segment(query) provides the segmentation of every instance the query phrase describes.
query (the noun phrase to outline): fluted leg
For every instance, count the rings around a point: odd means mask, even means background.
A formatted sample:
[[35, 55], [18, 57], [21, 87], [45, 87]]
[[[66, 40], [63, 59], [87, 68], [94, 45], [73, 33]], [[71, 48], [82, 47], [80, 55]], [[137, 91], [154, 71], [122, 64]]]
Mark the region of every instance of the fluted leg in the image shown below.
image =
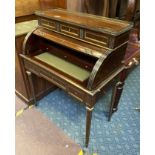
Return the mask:
[[126, 78], [127, 74], [127, 69], [125, 69], [120, 73], [120, 77], [119, 82], [118, 81], [113, 90], [111, 101], [110, 109], [109, 114], [108, 121], [110, 121], [113, 113], [117, 111], [120, 98], [123, 90], [124, 82]]
[[34, 103], [35, 106], [37, 106], [37, 103], [35, 94], [33, 82], [32, 77], [32, 73], [30, 71], [26, 71], [27, 75], [28, 75], [28, 79], [30, 84], [30, 88], [31, 90], [32, 96]]
[[85, 142], [85, 146], [88, 147], [90, 134], [91, 123], [92, 115], [93, 108], [86, 107], [86, 133]]

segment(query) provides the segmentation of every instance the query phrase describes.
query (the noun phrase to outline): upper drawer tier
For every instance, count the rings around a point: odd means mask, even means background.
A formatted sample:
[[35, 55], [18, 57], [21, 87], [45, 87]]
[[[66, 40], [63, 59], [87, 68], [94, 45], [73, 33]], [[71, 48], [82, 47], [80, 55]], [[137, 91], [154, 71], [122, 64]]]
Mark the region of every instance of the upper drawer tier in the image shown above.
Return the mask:
[[66, 36], [80, 40], [81, 40], [90, 44], [95, 45], [101, 47], [109, 47], [110, 44], [109, 41], [110, 36], [103, 33], [101, 33], [94, 31], [86, 29], [82, 29], [82, 28], [69, 24], [56, 21], [43, 18], [39, 18], [39, 25], [42, 27], [47, 29], [58, 33]]
[[103, 17], [104, 16], [97, 16], [84, 13], [74, 12], [69, 11], [61, 9], [50, 9], [52, 10], [42, 11], [38, 11], [37, 10], [36, 15], [43, 18], [53, 19], [51, 20], [61, 21], [72, 25], [77, 26], [81, 28], [86, 28], [90, 29], [94, 31], [105, 33], [110, 35], [117, 36], [125, 32], [130, 30], [132, 28], [132, 24], [129, 22], [115, 19]]
[[50, 11], [38, 12], [36, 13], [38, 17], [39, 23], [40, 26], [47, 29], [69, 37], [77, 39], [99, 47], [107, 47], [111, 49], [113, 49], [127, 41], [129, 36], [129, 32], [132, 26], [129, 22], [122, 21], [114, 19], [104, 18], [97, 16], [91, 16], [86, 14], [72, 13], [67, 11], [55, 9], [54, 9]]

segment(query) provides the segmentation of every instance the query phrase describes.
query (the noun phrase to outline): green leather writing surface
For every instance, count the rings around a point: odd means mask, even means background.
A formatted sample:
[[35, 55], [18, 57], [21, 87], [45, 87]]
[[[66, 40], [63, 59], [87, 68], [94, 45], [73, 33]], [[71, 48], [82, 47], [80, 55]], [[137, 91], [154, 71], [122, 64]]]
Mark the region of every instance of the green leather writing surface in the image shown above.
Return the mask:
[[43, 62], [48, 64], [49, 65], [50, 65], [55, 68], [65, 73], [82, 82], [88, 78], [90, 74], [90, 72], [74, 64], [64, 60], [50, 53], [46, 52], [41, 54], [40, 54], [34, 57], [36, 58]]

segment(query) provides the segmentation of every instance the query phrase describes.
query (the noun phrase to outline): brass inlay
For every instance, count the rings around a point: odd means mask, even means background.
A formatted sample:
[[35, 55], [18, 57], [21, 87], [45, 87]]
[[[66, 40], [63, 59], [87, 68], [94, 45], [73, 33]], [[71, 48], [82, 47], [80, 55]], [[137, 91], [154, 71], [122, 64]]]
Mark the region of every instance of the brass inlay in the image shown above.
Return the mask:
[[[68, 36], [72, 38], [77, 39], [81, 41], [85, 42], [92, 45], [96, 45], [95, 46], [103, 48], [103, 45], [97, 44], [83, 39], [83, 37], [81, 40], [80, 36], [78, 39], [76, 36], [72, 36], [66, 33], [62, 33], [57, 30], [58, 31], [54, 30], [52, 31], [56, 32], [60, 34], [64, 34], [62, 35]], [[42, 26], [45, 28], [49, 30], [51, 30], [49, 28], [45, 26], [46, 27]], [[109, 48], [105, 46], [104, 48], [106, 49], [110, 49]], [[100, 56], [101, 55], [98, 51], [99, 56], [98, 56], [96, 57], [100, 57]], [[94, 52], [98, 52], [97, 51], [94, 50]], [[40, 30], [39, 29], [39, 31], [40, 31]]]
[[[84, 38], [93, 42], [99, 43], [102, 44], [107, 45], [108, 38], [107, 37], [98, 35], [94, 33], [89, 32], [85, 32], [85, 34]], [[98, 38], [98, 39], [93, 38], [89, 35], [91, 35]], [[104, 38], [105, 41], [103, 41]], [[101, 40], [101, 41], [100, 42], [100, 40]]]
[[91, 111], [95, 108], [93, 106], [92, 108], [86, 107], [87, 110]]
[[[78, 12], [79, 13], [72, 11], [68, 11], [67, 9], [67, 11], [63, 9], [55, 9], [51, 10], [54, 11], [59, 12], [59, 11], [64, 13], [67, 14], [67, 17], [72, 17], [74, 15], [79, 15], [79, 17], [88, 17], [88, 19], [96, 20], [99, 21], [100, 19], [100, 22], [107, 21], [107, 23], [113, 23], [120, 26], [121, 25], [123, 26], [121, 30], [116, 32], [116, 31], [107, 29], [103, 27], [94, 26], [93, 29], [98, 30], [96, 31], [101, 32], [116, 36], [117, 36], [125, 32], [130, 30], [133, 26], [133, 23], [131, 22], [124, 21], [116, 19], [104, 17], [102, 16], [98, 16], [90, 14], [86, 14]], [[55, 19], [60, 20], [60, 18], [55, 18], [52, 16], [47, 15], [46, 12], [43, 16], [41, 11], [37, 11], [36, 14], [37, 15], [41, 17], [45, 17], [51, 19]], [[84, 25], [86, 24], [80, 25], [83, 23], [79, 23], [75, 21], [73, 23], [84, 28], [90, 27], [90, 25]], [[72, 22], [72, 18], [68, 18], [68, 22]]]
[[61, 32], [64, 32], [71, 35], [78, 36], [79, 36], [78, 29], [76, 29], [76, 28], [65, 25], [61, 25]]
[[42, 19], [41, 20], [41, 25], [47, 27], [51, 27], [49, 28], [55, 29], [56, 27], [56, 23], [55, 22]]

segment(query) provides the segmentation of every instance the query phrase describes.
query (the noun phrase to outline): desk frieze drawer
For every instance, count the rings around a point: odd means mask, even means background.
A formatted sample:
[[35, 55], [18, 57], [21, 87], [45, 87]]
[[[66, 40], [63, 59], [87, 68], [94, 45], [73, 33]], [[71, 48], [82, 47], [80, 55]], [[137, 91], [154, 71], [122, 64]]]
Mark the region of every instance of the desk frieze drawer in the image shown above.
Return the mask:
[[68, 92], [68, 94], [69, 94], [81, 102], [84, 102], [85, 96], [84, 92], [83, 92], [77, 88], [75, 88], [69, 85], [64, 81], [62, 81], [62, 80], [51, 73], [45, 70], [40, 67], [39, 67], [32, 63], [26, 60], [24, 60], [24, 64], [26, 69], [39, 76], [51, 82], [60, 88]]
[[49, 29], [56, 30], [56, 22], [52, 20], [40, 19], [39, 22], [40, 25], [44, 27]]
[[108, 36], [104, 36], [104, 34], [101, 35], [101, 34], [97, 32], [93, 32], [88, 30], [85, 30], [84, 35], [84, 40], [85, 40], [92, 43], [104, 46], [108, 46]]
[[59, 79], [59, 78], [55, 76], [51, 73], [47, 71], [40, 67], [39, 67], [32, 63], [26, 60], [24, 60], [24, 64], [26, 69], [41, 77], [46, 79], [47, 80], [51, 82], [57, 86], [65, 90], [66, 90], [66, 88], [67, 84], [63, 81]]
[[62, 90], [66, 90], [67, 84], [68, 83], [66, 83], [57, 77], [53, 77], [52, 81], [53, 79], [53, 84], [57, 85], [58, 87], [64, 89]]
[[64, 34], [68, 35], [72, 37], [79, 37], [80, 35], [80, 29], [75, 27], [68, 24], [62, 24], [64, 23], [60, 24], [60, 32]]
[[67, 91], [68, 91], [68, 95], [69, 94], [81, 102], [84, 102], [85, 96], [84, 92], [83, 92], [77, 88], [71, 87], [73, 86], [68, 86]]
[[39, 68], [35, 65], [32, 63], [24, 59], [24, 65], [26, 69], [36, 74], [37, 75], [39, 75]]
[[40, 73], [39, 73], [41, 77], [42, 77], [51, 82], [60, 88], [63, 88], [61, 89], [66, 90], [66, 85], [67, 85], [64, 80], [63, 82], [61, 79], [50, 72], [47, 71], [41, 68], [39, 70]]

